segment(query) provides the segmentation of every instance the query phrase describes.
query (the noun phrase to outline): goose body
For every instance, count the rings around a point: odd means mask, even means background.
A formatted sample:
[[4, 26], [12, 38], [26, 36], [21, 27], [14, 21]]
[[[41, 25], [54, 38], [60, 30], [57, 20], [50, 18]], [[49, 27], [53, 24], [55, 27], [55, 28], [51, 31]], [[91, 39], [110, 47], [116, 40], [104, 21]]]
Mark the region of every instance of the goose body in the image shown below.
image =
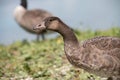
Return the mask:
[[63, 38], [64, 44], [64, 50], [67, 57], [67, 58], [71, 64], [77, 67], [84, 69], [84, 70], [102, 77], [108, 77], [108, 78], [112, 77], [116, 77], [120, 79], [120, 38], [114, 37], [100, 36], [102, 37], [97, 37], [84, 41], [81, 45], [78, 41], [76, 37], [70, 27], [64, 23], [57, 17], [50, 17], [48, 18], [47, 18], [41, 23], [34, 27], [35, 30], [38, 31], [43, 31], [47, 29], [50, 30], [55, 31], [61, 34]]
[[[20, 5], [15, 8], [14, 15], [16, 21], [22, 28], [31, 33], [36, 34], [37, 34], [38, 37], [40, 34], [43, 36], [43, 40], [44, 38], [43, 32], [44, 34], [44, 32], [35, 31], [33, 30], [33, 26], [37, 24], [43, 20], [47, 17], [53, 16], [52, 15], [52, 14], [44, 10], [40, 9], [27, 10], [27, 1], [25, 0], [21, 0], [21, 5]], [[39, 38], [40, 37], [36, 38], [39, 39]]]

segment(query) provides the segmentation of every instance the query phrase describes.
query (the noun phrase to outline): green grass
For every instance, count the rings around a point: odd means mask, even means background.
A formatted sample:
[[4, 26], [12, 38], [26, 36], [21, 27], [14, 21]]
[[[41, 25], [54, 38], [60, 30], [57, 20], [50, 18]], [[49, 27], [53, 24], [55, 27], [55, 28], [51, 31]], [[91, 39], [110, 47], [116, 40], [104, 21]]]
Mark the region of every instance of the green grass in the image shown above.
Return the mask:
[[[90, 77], [90, 74], [81, 69], [76, 68], [71, 65], [66, 58], [65, 53], [64, 55], [63, 42], [61, 35], [59, 38], [43, 41], [37, 42], [35, 41], [29, 42], [25, 40], [23, 41], [14, 42], [13, 44], [6, 46], [0, 45], [0, 80], [26, 80], [24, 79], [33, 80], [86, 80], [89, 75]], [[90, 31], [92, 30], [81, 31], [75, 30], [76, 35], [79, 40], [83, 40], [94, 37], [95, 36], [115, 36], [120, 37], [120, 28], [115, 27], [117, 28], [112, 28], [107, 30], [101, 31]], [[96, 79], [97, 80], [101, 79], [100, 78], [94, 75], [94, 76]]]

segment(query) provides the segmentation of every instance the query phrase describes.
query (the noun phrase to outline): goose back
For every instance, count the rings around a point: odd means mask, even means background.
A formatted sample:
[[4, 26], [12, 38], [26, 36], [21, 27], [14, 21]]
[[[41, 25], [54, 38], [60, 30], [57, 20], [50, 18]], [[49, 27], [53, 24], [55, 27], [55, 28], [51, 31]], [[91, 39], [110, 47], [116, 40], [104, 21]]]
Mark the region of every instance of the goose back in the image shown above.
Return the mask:
[[76, 55], [79, 57], [79, 60], [76, 61], [77, 67], [81, 67], [87, 71], [95, 74], [101, 76], [109, 77], [112, 76], [120, 76], [120, 38], [113, 37], [101, 36], [102, 37], [97, 37], [87, 40], [81, 45], [82, 47], [81, 46], [81, 51], [80, 53], [78, 52], [80, 55], [81, 56]]

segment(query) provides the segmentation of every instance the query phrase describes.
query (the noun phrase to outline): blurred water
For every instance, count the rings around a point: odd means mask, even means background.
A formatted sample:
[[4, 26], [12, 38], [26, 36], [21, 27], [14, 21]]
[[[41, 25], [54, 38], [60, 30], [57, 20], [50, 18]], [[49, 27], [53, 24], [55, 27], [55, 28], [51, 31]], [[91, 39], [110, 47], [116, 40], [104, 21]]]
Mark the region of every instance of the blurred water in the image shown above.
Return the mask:
[[[99, 29], [107, 29], [113, 26], [120, 26], [120, 0], [60, 0], [62, 1], [56, 0], [29, 0], [28, 8], [31, 9], [37, 8], [41, 8], [47, 10], [51, 12], [56, 16], [60, 17], [64, 22], [73, 28], [76, 28], [84, 30], [85, 29], [90, 29], [94, 30]], [[18, 4], [19, 6], [20, 0], [0, 0], [0, 44], [9, 44], [15, 41], [20, 40], [26, 39], [29, 40], [35, 40], [36, 36], [28, 33], [21, 29], [15, 21], [13, 17], [13, 13], [14, 9]]]

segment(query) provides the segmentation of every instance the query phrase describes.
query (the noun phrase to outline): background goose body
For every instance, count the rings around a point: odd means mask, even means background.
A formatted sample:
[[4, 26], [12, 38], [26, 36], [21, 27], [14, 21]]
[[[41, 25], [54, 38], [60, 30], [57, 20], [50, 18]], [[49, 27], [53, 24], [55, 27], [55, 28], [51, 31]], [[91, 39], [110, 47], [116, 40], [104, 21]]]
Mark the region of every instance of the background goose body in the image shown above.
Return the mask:
[[[42, 32], [38, 31], [34, 31], [33, 28], [33, 26], [37, 24], [43, 20], [47, 17], [53, 16], [52, 15], [52, 14], [44, 10], [40, 9], [27, 10], [27, 0], [21, 0], [21, 5], [17, 7], [16, 8], [14, 12], [14, 15], [15, 19], [19, 25], [27, 31], [31, 33], [37, 34], [39, 37], [40, 33], [43, 37], [44, 40], [43, 32], [44, 33], [44, 31]], [[40, 37], [36, 38], [39, 39], [39, 38]]]
[[104, 37], [106, 36], [97, 37], [87, 40], [82, 44], [79, 44], [78, 40], [77, 39], [72, 30], [57, 17], [50, 17], [48, 18], [47, 18], [40, 24], [35, 27], [34, 28], [34, 29], [39, 31], [43, 31], [47, 29], [50, 30], [55, 31], [61, 34], [63, 38], [64, 42], [64, 50], [67, 57], [70, 63], [77, 67], [81, 68], [91, 73], [98, 75], [102, 77], [109, 77], [114, 76], [120, 78], [120, 38], [112, 37]]

